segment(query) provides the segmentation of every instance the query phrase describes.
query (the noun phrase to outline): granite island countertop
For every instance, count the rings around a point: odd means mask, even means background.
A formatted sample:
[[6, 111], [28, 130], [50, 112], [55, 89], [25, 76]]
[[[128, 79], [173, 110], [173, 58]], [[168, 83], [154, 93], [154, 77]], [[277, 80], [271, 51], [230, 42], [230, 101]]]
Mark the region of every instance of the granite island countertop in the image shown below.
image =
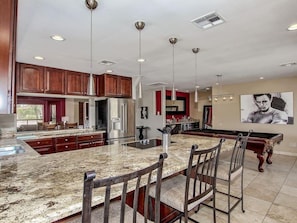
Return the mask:
[[[142, 150], [124, 145], [117, 144], [52, 154], [42, 156], [37, 153], [29, 146], [21, 140], [11, 139], [11, 143], [15, 142], [24, 145], [26, 152], [18, 155], [0, 157], [0, 223], [14, 222], [31, 223], [42, 223], [53, 222], [79, 212], [82, 208], [83, 176], [85, 171], [95, 170], [98, 178], [108, 177], [126, 173], [140, 169], [157, 161], [160, 153], [167, 152], [169, 157], [164, 161], [163, 174], [164, 178], [187, 168], [188, 159], [191, 146], [196, 143], [201, 149], [210, 147], [215, 145], [219, 142], [219, 138], [213, 138], [178, 134], [172, 136], [172, 140], [174, 141], [166, 151], [160, 146]], [[233, 148], [234, 140], [226, 140], [222, 147], [222, 152]], [[103, 202], [103, 198], [101, 194], [95, 194], [93, 201], [94, 206]], [[120, 194], [112, 194], [113, 198]], [[5, 143], [1, 139], [0, 143]]]

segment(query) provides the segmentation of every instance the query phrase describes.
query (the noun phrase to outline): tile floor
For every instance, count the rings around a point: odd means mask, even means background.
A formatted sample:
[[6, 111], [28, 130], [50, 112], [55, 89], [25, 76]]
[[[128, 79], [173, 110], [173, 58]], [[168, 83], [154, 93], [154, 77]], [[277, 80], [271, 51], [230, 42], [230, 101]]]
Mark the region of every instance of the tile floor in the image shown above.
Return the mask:
[[[252, 151], [247, 150], [245, 159], [244, 180], [244, 205], [245, 213], [242, 213], [240, 204], [232, 211], [231, 218], [231, 223], [249, 223], [253, 222], [258, 223], [297, 223], [297, 157], [274, 154], [272, 157], [273, 164], [269, 165], [265, 163], [264, 168], [265, 172], [261, 173], [257, 171], [258, 160]], [[212, 223], [212, 209], [202, 206], [198, 213], [194, 213], [190, 216], [202, 223]], [[217, 223], [227, 222], [227, 215], [216, 211], [217, 217]], [[218, 193], [217, 196], [217, 203], [216, 205], [220, 207], [227, 206], [226, 200], [223, 200]], [[225, 159], [229, 155], [227, 154], [222, 154], [221, 159]], [[238, 182], [235, 182], [234, 187], [235, 191], [238, 187]], [[224, 188], [224, 185], [218, 183], [218, 188]]]

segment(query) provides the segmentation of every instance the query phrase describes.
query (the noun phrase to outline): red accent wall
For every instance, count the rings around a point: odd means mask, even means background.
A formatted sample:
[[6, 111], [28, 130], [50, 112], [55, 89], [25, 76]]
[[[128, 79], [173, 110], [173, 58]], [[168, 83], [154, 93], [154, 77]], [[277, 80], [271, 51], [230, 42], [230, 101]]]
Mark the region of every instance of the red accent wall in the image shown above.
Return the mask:
[[[184, 97], [186, 101], [186, 112], [185, 114], [181, 114], [175, 115], [173, 116], [177, 119], [181, 119], [184, 115], [189, 116], [190, 106], [189, 100], [190, 96], [190, 94], [188, 93], [180, 92], [176, 92], [176, 97]], [[162, 114], [162, 109], [161, 111], [162, 106], [161, 105], [161, 91], [156, 91], [156, 114], [157, 114], [159, 110], [160, 114]], [[170, 90], [166, 90], [166, 96], [171, 96], [171, 92]], [[172, 119], [172, 115], [166, 115], [166, 119]]]
[[162, 112], [161, 99], [161, 91], [156, 91], [156, 115], [158, 115], [158, 111], [161, 116]]
[[50, 98], [36, 97], [18, 96], [17, 99], [17, 104], [43, 104], [44, 108], [44, 121], [46, 122], [50, 121], [50, 106], [51, 104], [55, 104], [56, 106], [56, 112], [57, 122], [61, 121], [61, 117], [64, 116], [65, 116], [65, 99], [63, 98]]

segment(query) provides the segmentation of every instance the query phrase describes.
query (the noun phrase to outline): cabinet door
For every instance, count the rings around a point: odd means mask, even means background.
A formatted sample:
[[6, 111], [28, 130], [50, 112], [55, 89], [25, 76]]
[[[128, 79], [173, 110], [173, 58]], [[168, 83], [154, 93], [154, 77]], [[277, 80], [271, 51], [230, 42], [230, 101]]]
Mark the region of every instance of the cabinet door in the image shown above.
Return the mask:
[[120, 81], [118, 92], [119, 90], [118, 95], [120, 95], [121, 97], [125, 97], [130, 98], [132, 97], [132, 78], [128, 77], [119, 77], [119, 83]]
[[115, 75], [105, 75], [105, 96], [117, 96], [118, 94], [118, 90], [117, 92], [118, 86], [118, 77]]
[[89, 76], [88, 74], [77, 72], [71, 71], [67, 71], [65, 80], [66, 80], [65, 86], [66, 94], [75, 95], [86, 95], [87, 91], [87, 83]]
[[28, 140], [26, 140], [26, 143], [30, 145], [30, 146], [40, 154], [42, 155], [47, 154], [54, 153], [55, 151], [52, 139], [51, 138], [47, 138], [47, 139]]
[[18, 64], [17, 81], [17, 91], [20, 92], [41, 93], [45, 92], [44, 91], [44, 67], [34, 65], [26, 64]]
[[60, 94], [64, 94], [65, 92], [65, 70], [58, 69], [54, 68], [45, 68], [45, 93]]
[[16, 37], [15, 37], [17, 21], [17, 0], [1, 0], [0, 15], [1, 15], [0, 24], [0, 70], [0, 114], [10, 114], [14, 113], [15, 102], [14, 85], [13, 81], [14, 77], [15, 69], [16, 45]]

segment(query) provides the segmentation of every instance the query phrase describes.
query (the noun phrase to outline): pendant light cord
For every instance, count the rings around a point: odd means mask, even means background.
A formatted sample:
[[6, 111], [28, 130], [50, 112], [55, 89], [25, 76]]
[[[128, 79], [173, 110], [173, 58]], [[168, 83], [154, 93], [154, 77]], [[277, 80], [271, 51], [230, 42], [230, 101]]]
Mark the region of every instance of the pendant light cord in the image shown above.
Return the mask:
[[93, 68], [93, 63], [92, 58], [93, 60], [93, 49], [92, 51], [93, 45], [93, 33], [92, 35], [93, 31], [92, 29], [93, 25], [93, 19], [92, 12], [93, 14], [93, 9], [89, 9], [91, 10], [91, 22], [90, 37], [90, 60], [91, 58], [90, 65], [90, 79], [93, 74], [92, 72]]
[[172, 67], [173, 71], [173, 89], [175, 86], [175, 60], [174, 45], [176, 44], [172, 44], [173, 46], [173, 63]]
[[195, 73], [196, 87], [198, 85], [198, 81], [197, 72], [197, 53], [195, 53]]

